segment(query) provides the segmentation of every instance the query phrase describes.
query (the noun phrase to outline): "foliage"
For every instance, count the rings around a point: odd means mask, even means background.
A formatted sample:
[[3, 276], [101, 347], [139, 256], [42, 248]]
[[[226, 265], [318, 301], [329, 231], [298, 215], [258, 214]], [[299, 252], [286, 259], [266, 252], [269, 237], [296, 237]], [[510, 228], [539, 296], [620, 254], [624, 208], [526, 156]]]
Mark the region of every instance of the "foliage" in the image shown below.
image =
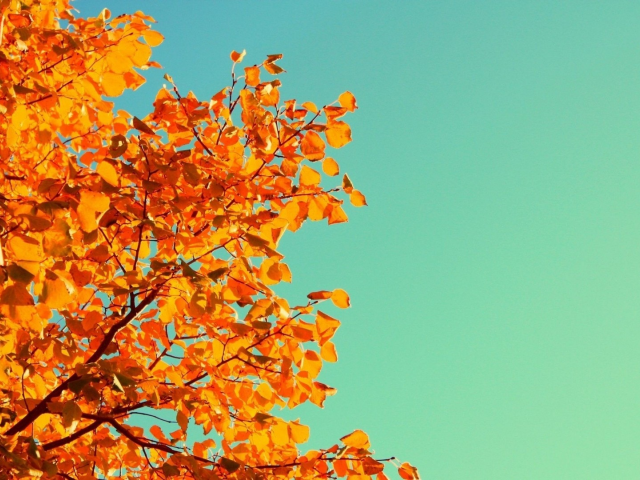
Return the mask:
[[[291, 273], [277, 249], [282, 234], [299, 229], [306, 219], [339, 223], [348, 220], [337, 193], [345, 192], [356, 207], [367, 203], [345, 174], [340, 186], [325, 190], [317, 163], [327, 177], [339, 175], [338, 163], [325, 155], [325, 144], [338, 148], [352, 140], [349, 126], [340, 118], [356, 109], [355, 97], [346, 91], [337, 104], [318, 108], [312, 103], [280, 102], [279, 55], [271, 55], [261, 64], [238, 70], [243, 54], [232, 52], [232, 84], [203, 102], [190, 93], [183, 96], [167, 75], [171, 87], [159, 90], [150, 115], [139, 120], [104, 99], [138, 88], [145, 80], [137, 70], [160, 66], [150, 60], [151, 50], [163, 37], [149, 27], [153, 20], [140, 12], [111, 19], [107, 9], [97, 18], [75, 17], [68, 0], [1, 0], [0, 107], [0, 161], [4, 178], [0, 188], [0, 433], [0, 477], [98, 478], [120, 476], [221, 478], [383, 476], [384, 463], [394, 459], [374, 459], [366, 433], [355, 431], [330, 448], [302, 453], [297, 448], [310, 436], [307, 426], [271, 415], [274, 406], [291, 408], [308, 401], [320, 405], [336, 390], [316, 380], [324, 362], [338, 360], [332, 338], [340, 322], [315, 308], [326, 299], [345, 309], [350, 299], [343, 290], [313, 292], [297, 307], [271, 290], [276, 283], [291, 281]], [[154, 424], [149, 435], [134, 420], [146, 414], [160, 419], [169, 412], [170, 434]], [[200, 442], [186, 441], [194, 426], [219, 435]], [[403, 463], [398, 470], [406, 480], [418, 478], [414, 467]]]

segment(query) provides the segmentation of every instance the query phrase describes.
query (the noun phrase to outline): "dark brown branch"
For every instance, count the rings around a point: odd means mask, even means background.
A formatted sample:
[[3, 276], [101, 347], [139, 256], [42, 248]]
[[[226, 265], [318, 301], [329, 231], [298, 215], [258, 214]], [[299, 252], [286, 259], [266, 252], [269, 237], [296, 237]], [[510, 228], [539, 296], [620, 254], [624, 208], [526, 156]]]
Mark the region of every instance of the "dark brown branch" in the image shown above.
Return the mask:
[[[105, 352], [117, 333], [139, 315], [148, 305], [154, 301], [160, 290], [160, 285], [140, 302], [136, 308], [132, 310], [123, 318], [111, 327], [94, 353], [85, 363], [92, 363], [100, 359]], [[41, 415], [47, 412], [47, 404], [62, 394], [67, 388], [70, 383], [78, 379], [78, 375], [75, 373], [70, 376], [51, 392], [35, 407], [29, 412], [12, 427], [4, 433], [5, 436], [12, 436], [24, 430]]]
[[46, 451], [65, 445], [74, 441], [86, 434], [94, 430], [104, 422], [101, 420], [97, 420], [92, 423], [68, 436], [55, 441], [53, 441], [43, 445], [43, 449]]

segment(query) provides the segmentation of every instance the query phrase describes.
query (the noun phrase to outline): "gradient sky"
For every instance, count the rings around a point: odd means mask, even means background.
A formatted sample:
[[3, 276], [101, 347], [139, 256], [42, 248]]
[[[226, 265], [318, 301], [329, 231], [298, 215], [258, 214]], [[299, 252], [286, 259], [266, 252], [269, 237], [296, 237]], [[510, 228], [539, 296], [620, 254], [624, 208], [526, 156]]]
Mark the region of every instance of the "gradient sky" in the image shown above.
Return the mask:
[[281, 291], [294, 301], [313, 290], [343, 287], [351, 294], [353, 309], [335, 312], [344, 322], [336, 337], [340, 361], [323, 369], [321, 380], [339, 389], [322, 410], [306, 405], [292, 412], [313, 428], [309, 447], [328, 446], [357, 427], [368, 432], [379, 457], [396, 456], [417, 466], [426, 480], [640, 479], [640, 135], [640, 3], [636, 1], [357, 0], [305, 2], [286, 0], [76, 1], [82, 13], [95, 13], [105, 4], [115, 15], [140, 9], [155, 17], [166, 40], [153, 54], [166, 70], [149, 74], [146, 86], [117, 100], [118, 106], [143, 117], [168, 71], [183, 91], [192, 90], [204, 100], [229, 83], [229, 51], [247, 49], [246, 65], [261, 62], [266, 54], [283, 53], [282, 97], [326, 103], [348, 89], [356, 95], [360, 109], [349, 118], [355, 141], [334, 156], [367, 198], [370, 207], [350, 210], [350, 223], [328, 227], [317, 222], [284, 237], [281, 247], [294, 274], [294, 285]]

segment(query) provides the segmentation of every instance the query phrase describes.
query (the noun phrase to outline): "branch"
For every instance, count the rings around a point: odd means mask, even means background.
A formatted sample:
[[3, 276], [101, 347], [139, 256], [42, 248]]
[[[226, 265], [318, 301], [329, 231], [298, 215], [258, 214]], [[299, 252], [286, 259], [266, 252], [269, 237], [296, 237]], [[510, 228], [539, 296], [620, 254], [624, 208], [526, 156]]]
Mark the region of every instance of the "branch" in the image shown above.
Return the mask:
[[[147, 306], [154, 301], [165, 281], [149, 294], [136, 308], [132, 310], [123, 318], [111, 327], [94, 353], [85, 363], [95, 363], [105, 352], [117, 333], [139, 315], [144, 309]], [[59, 397], [67, 388], [69, 384], [79, 378], [78, 374], [74, 373], [52, 391], [35, 407], [29, 412], [12, 427], [4, 433], [5, 436], [12, 436], [24, 430], [41, 415], [47, 412], [47, 404], [55, 398]]]
[[55, 441], [53, 441], [43, 445], [43, 449], [46, 451], [65, 445], [74, 441], [87, 433], [95, 430], [99, 426], [104, 422], [101, 420], [97, 420], [92, 423], [68, 436]]

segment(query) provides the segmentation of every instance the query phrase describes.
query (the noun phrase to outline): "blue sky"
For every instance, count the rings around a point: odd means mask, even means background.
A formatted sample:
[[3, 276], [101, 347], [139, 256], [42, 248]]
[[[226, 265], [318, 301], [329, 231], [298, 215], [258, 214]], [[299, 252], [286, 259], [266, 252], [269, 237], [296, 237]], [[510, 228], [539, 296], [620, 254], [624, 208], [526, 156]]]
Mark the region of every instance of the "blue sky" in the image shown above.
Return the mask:
[[369, 202], [368, 208], [349, 210], [350, 223], [330, 227], [314, 223], [284, 238], [281, 248], [293, 272], [294, 284], [282, 292], [299, 299], [309, 291], [342, 287], [351, 293], [353, 309], [338, 312], [343, 324], [336, 337], [340, 361], [323, 369], [321, 380], [339, 389], [322, 410], [306, 406], [292, 412], [312, 427], [310, 446], [327, 446], [357, 427], [368, 432], [379, 456], [394, 455], [419, 467], [425, 479], [636, 479], [640, 477], [640, 357], [638, 353], [640, 296], [639, 88], [640, 4], [630, 1], [388, 1], [364, 0], [308, 2], [192, 0], [188, 2], [77, 1], [80, 11], [94, 14], [104, 3], [115, 15], [140, 9], [155, 17], [166, 39], [153, 55], [166, 69], [149, 73], [146, 86], [117, 100], [118, 107], [145, 116], [166, 71], [183, 90], [206, 99], [229, 83], [229, 51], [247, 49], [246, 65], [260, 62], [267, 54], [284, 53], [283, 97], [324, 104], [348, 89], [356, 95], [360, 108], [351, 118], [354, 142], [334, 155]]

